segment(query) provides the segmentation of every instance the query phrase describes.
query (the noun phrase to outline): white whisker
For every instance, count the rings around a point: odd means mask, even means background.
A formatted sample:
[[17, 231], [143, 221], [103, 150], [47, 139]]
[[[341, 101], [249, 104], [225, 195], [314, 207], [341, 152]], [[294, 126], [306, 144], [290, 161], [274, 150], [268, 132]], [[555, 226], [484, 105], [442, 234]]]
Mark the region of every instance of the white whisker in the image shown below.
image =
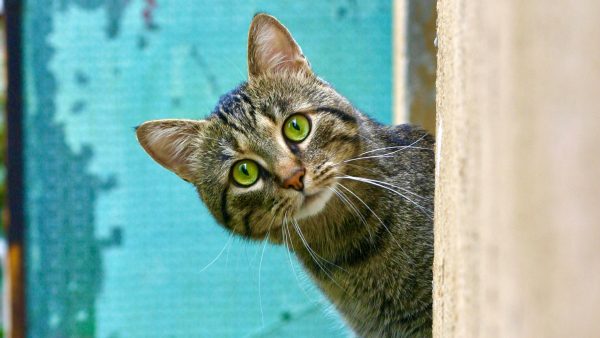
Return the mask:
[[354, 212], [359, 218], [365, 226], [370, 237], [372, 241], [373, 240], [373, 236], [369, 228], [366, 220], [355, 205], [349, 200], [347, 196], [340, 191], [336, 189], [334, 188], [336, 187], [330, 187], [329, 189], [333, 191], [347, 207], [350, 207], [350, 211]]
[[405, 188], [392, 184], [391, 183], [379, 180], [367, 178], [348, 175], [345, 175], [346, 178], [355, 179], [360, 179], [374, 182], [386, 185], [394, 188], [399, 189], [409, 194], [424, 200], [425, 200], [429, 199], [425, 197], [411, 191]]
[[401, 149], [388, 153], [384, 154], [368, 156], [352, 158], [342, 161], [344, 163], [350, 162], [358, 160], [370, 159], [379, 158], [393, 158], [395, 153], [405, 149], [409, 149], [432, 150], [428, 148], [418, 147], [408, 147], [406, 146]]
[[[410, 144], [406, 146], [394, 146], [379, 148], [364, 152], [357, 156], [361, 156], [370, 153], [382, 150], [404, 148], [411, 147], [419, 142], [428, 135], [425, 133], [415, 141]], [[424, 149], [431, 150], [433, 149], [420, 147], [414, 147], [418, 149]]]
[[403, 254], [408, 260], [408, 256], [404, 250], [403, 246], [399, 243], [390, 230], [377, 214], [365, 203], [363, 199], [362, 199], [357, 195], [349, 189], [340, 183], [338, 183], [339, 185], [350, 193], [360, 201], [376, 218], [379, 222], [386, 230], [390, 235], [394, 242], [396, 242], [396, 243]]
[[347, 272], [346, 270], [332, 262], [326, 259], [321, 256], [309, 246], [308, 242], [302, 232], [298, 222], [296, 219], [293, 219], [296, 229], [297, 227], [298, 234], [301, 238], [307, 249], [312, 252], [315, 256], [321, 260], [334, 266], [343, 271]]
[[221, 250], [214, 259], [199, 271], [200, 273], [206, 270], [207, 269], [219, 259], [225, 250], [228, 246], [228, 245], [231, 241], [233, 237], [233, 232], [231, 232], [227, 241]]
[[287, 238], [288, 236], [291, 244], [291, 235], [287, 226], [287, 212], [286, 212], [282, 226], [282, 234], [286, 248], [286, 250], [289, 260], [291, 269], [299, 287], [305, 295], [308, 300], [312, 302], [316, 302], [315, 300], [310, 297], [302, 285], [301, 281], [299, 279], [293, 264], [291, 256], [290, 249], [288, 245], [286, 235], [286, 230], [287, 232]]
[[[386, 158], [391, 157], [398, 152], [406, 149], [410, 149], [425, 150], [432, 151], [432, 149], [427, 147], [419, 147], [413, 146], [422, 140], [428, 134], [424, 134], [420, 137], [414, 141], [410, 144], [405, 146], [394, 146], [375, 149], [364, 152], [358, 155], [357, 157], [348, 159], [336, 164], [337, 166], [341, 163], [345, 163], [353, 161], [360, 160], [376, 158]], [[383, 154], [366, 156], [361, 156], [363, 155], [387, 149], [398, 149], [388, 153]]]
[[431, 216], [431, 211], [427, 209], [405, 195], [393, 189], [386, 185], [382, 184], [378, 181], [351, 176], [338, 176], [338, 178], [355, 180], [356, 181], [366, 183], [383, 188], [392, 192], [402, 197], [413, 204], [417, 207], [424, 212], [424, 213], [429, 219], [433, 219], [432, 214]]
[[261, 283], [261, 271], [264, 254], [265, 250], [270, 234], [271, 228], [275, 219], [275, 216], [272, 216], [272, 219], [269, 225], [266, 237], [265, 237], [259, 264], [258, 277], [258, 286], [259, 300], [259, 304], [261, 315], [261, 326], [264, 326], [264, 314], [262, 304]]
[[292, 224], [294, 227], [296, 232], [299, 236], [303, 244], [307, 250], [309, 254], [313, 260], [320, 268], [333, 283], [337, 285], [340, 289], [344, 290], [337, 282], [332, 276], [330, 271], [320, 263], [318, 259], [315, 255], [316, 255], [308, 245], [308, 244], [302, 233], [296, 220], [294, 218]]

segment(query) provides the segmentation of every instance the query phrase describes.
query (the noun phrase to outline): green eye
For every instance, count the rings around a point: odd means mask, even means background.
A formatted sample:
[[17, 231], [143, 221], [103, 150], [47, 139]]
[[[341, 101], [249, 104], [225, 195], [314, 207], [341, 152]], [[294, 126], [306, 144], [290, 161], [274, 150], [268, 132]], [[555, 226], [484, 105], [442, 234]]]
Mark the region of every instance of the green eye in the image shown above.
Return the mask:
[[285, 137], [291, 141], [296, 142], [300, 142], [304, 140], [308, 135], [310, 131], [311, 126], [309, 121], [307, 117], [301, 114], [295, 114], [288, 118], [283, 126], [283, 130]]
[[235, 182], [243, 186], [249, 186], [255, 183], [258, 179], [259, 173], [259, 168], [255, 161], [249, 160], [242, 160], [235, 163], [232, 170], [233, 170], [232, 175]]

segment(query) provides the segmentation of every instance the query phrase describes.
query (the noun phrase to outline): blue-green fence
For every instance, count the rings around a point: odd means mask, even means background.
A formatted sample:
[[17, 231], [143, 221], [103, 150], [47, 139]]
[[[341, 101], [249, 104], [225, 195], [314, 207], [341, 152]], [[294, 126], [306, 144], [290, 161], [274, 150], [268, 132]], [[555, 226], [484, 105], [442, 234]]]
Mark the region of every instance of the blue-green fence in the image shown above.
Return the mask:
[[383, 122], [391, 122], [391, 1], [317, 1], [97, 0], [25, 0], [23, 13], [24, 135], [27, 307], [28, 337], [342, 337], [347, 334], [342, 322], [283, 248], [263, 244], [241, 242], [217, 227], [191, 187], [153, 162], [137, 144], [132, 128], [145, 120], [160, 118], [202, 118], [211, 111], [219, 96], [246, 78], [246, 40], [248, 26], [254, 13], [263, 10], [278, 17], [292, 32], [317, 72], [359, 107]]

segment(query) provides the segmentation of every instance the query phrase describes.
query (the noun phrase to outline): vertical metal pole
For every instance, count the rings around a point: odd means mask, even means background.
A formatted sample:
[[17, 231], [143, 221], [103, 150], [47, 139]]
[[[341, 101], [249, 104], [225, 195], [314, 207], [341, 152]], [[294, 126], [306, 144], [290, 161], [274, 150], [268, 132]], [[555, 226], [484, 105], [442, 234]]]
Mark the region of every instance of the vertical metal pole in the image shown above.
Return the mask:
[[8, 203], [3, 216], [5, 223], [8, 243], [7, 268], [6, 279], [7, 283], [6, 292], [8, 318], [6, 336], [13, 338], [24, 338], [26, 321], [25, 296], [24, 249], [24, 184], [23, 145], [23, 121], [22, 50], [22, 1], [16, 0], [6, 0], [5, 5], [6, 16], [7, 66], [8, 83], [7, 92], [7, 125], [7, 189]]

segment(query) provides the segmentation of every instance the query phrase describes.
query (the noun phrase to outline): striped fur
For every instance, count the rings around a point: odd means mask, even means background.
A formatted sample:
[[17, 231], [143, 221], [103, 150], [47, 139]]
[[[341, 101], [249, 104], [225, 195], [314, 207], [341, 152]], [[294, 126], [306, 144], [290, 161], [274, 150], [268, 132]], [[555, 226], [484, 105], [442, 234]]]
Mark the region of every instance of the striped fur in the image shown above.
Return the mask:
[[[141, 125], [137, 132], [140, 143], [158, 162], [193, 184], [217, 221], [227, 229], [245, 238], [256, 240], [267, 239], [273, 243], [287, 245], [298, 257], [314, 280], [345, 318], [350, 327], [361, 337], [425, 337], [431, 335], [432, 279], [433, 236], [432, 231], [434, 163], [433, 139], [422, 130], [407, 125], [392, 127], [380, 125], [358, 111], [328, 84], [313, 74], [300, 50], [284, 27], [272, 17], [262, 14], [253, 19], [249, 39], [249, 80], [222, 97], [210, 117], [203, 121], [189, 121], [174, 125], [172, 120], [149, 121]], [[290, 115], [302, 112], [311, 120], [312, 129], [307, 139], [299, 143], [286, 142], [282, 132], [284, 122]], [[247, 189], [232, 183], [230, 169], [239, 159], [252, 159], [261, 166], [260, 179]], [[303, 191], [282, 188], [282, 182], [290, 170], [298, 167], [306, 168]]]

